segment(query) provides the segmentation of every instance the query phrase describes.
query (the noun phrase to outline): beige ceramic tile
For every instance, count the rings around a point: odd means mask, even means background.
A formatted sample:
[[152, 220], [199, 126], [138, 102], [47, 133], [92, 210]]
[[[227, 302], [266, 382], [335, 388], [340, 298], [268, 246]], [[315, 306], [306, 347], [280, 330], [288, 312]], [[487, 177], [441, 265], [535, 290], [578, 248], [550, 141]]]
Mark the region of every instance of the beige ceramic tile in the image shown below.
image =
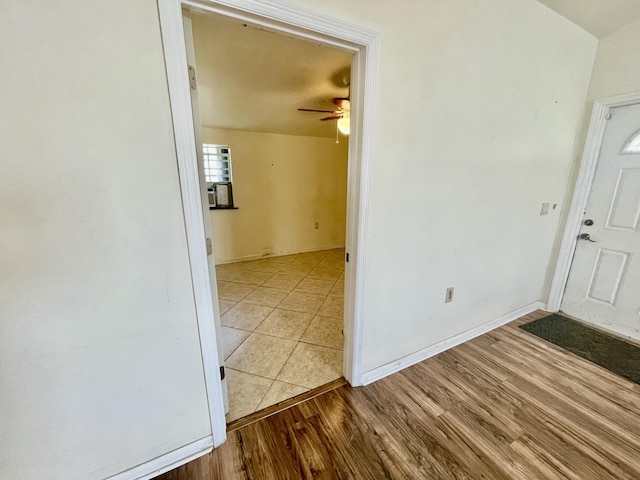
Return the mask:
[[322, 304], [325, 298], [324, 296], [318, 295], [293, 291], [278, 305], [278, 308], [306, 313], [315, 314], [318, 309]]
[[274, 256], [266, 258], [263, 259], [263, 263], [266, 264], [288, 264], [294, 261], [296, 257], [294, 256], [296, 255], [288, 255], [286, 256]]
[[282, 273], [277, 273], [268, 280], [262, 286], [283, 289], [289, 291], [293, 290], [304, 277], [301, 275], [293, 275]]
[[329, 294], [329, 295], [333, 296], [337, 296], [343, 298], [344, 296], [344, 280], [338, 280], [334, 285], [332, 289]]
[[235, 351], [250, 334], [250, 332], [229, 327], [225, 326], [221, 326], [221, 335], [225, 360]]
[[250, 270], [261, 263], [261, 259], [259, 260], [253, 260], [245, 261], [234, 263], [233, 264], [236, 268], [246, 270]]
[[233, 278], [233, 283], [239, 283], [258, 286], [261, 285], [272, 276], [272, 274], [263, 272], [248, 270], [242, 270]]
[[251, 264], [250, 270], [264, 272], [273, 274], [278, 272], [287, 265], [275, 262], [271, 262], [264, 260], [258, 260]]
[[294, 349], [297, 342], [291, 340], [253, 333], [235, 351], [226, 362], [229, 367], [243, 372], [274, 379], [278, 374]]
[[278, 376], [277, 380], [302, 386], [311, 389], [323, 385], [341, 377], [342, 375], [342, 360], [343, 352], [335, 349], [302, 343], [298, 343], [294, 351]]
[[324, 258], [329, 254], [329, 250], [319, 250], [321, 251], [317, 251], [307, 252], [299, 254], [299, 258], [312, 259], [322, 260]]
[[292, 263], [299, 256], [296, 254], [292, 254], [290, 255], [286, 255], [275, 257], [273, 257], [273, 261], [276, 262], [288, 264]]
[[300, 340], [302, 342], [343, 350], [344, 341], [342, 331], [344, 321], [340, 318], [333, 318], [316, 316], [309, 325]]
[[[226, 420], [231, 421], [291, 397], [340, 377], [342, 373], [342, 330], [344, 277], [344, 248], [327, 251], [312, 252], [216, 266], [219, 285], [220, 309], [223, 320], [222, 338], [227, 366], [229, 397], [231, 410]], [[274, 382], [262, 376], [278, 377], [279, 381]], [[263, 283], [257, 288], [241, 282], [254, 284]], [[240, 329], [255, 331], [252, 335]], [[306, 275], [310, 277], [299, 283]], [[246, 295], [245, 301], [237, 304]], [[287, 291], [296, 287], [292, 293]], [[313, 316], [317, 309], [318, 316]]]
[[328, 296], [324, 301], [322, 305], [317, 312], [317, 316], [318, 315], [335, 318], [344, 318], [344, 312], [343, 308], [344, 302], [343, 298], [336, 296]]
[[244, 330], [252, 331], [272, 312], [273, 308], [269, 307], [241, 302], [221, 316], [221, 324], [227, 326]]
[[[344, 271], [344, 267], [345, 266], [340, 263], [337, 262], [335, 263], [320, 264], [315, 267], [315, 270], [321, 270], [324, 272], [322, 273], [329, 271], [334, 272], [338, 272], [338, 274], [335, 278], [331, 278], [335, 280], [335, 279], [339, 278], [339, 274], [343, 272]], [[333, 276], [336, 273], [332, 273]]]
[[340, 270], [344, 269], [344, 261], [345, 263], [344, 257], [340, 256], [341, 257], [333, 257], [329, 256], [324, 258], [318, 265], [318, 268], [323, 269], [329, 269], [329, 270], [333, 269]]
[[219, 299], [218, 304], [219, 302], [219, 312], [221, 316], [225, 313], [234, 306], [235, 306], [237, 302], [227, 300]]
[[336, 264], [340, 266], [344, 266], [345, 258], [345, 254], [343, 253], [339, 253], [337, 254], [332, 254], [327, 256], [321, 260], [320, 265]]
[[216, 267], [216, 281], [231, 281], [239, 275], [243, 270], [236, 268], [226, 268], [219, 270]]
[[255, 290], [254, 286], [245, 285], [221, 281], [217, 282], [218, 291], [218, 295], [220, 299], [232, 301], [239, 301]]
[[277, 381], [274, 381], [256, 410], [260, 410], [288, 399], [292, 398], [309, 390], [309, 389], [299, 386]]
[[241, 418], [254, 412], [269, 389], [273, 381], [265, 378], [237, 371], [230, 368], [226, 368], [227, 381], [230, 410], [226, 417], [227, 422]]
[[272, 307], [276, 306], [286, 297], [289, 292], [287, 290], [264, 287], [259, 287], [244, 299], [245, 302]]
[[332, 270], [322, 269], [318, 267], [309, 273], [308, 278], [314, 278], [324, 280], [336, 281], [340, 276], [342, 272], [339, 270]]
[[322, 280], [310, 278], [305, 278], [299, 283], [295, 289], [295, 291], [306, 293], [310, 293], [320, 295], [328, 295], [334, 285], [333, 281]]
[[296, 258], [290, 265], [304, 266], [302, 265], [314, 267], [321, 261], [321, 258], [307, 256], [305, 256], [309, 254], [303, 254]]
[[290, 264], [283, 267], [279, 272], [292, 275], [297, 275], [304, 276], [308, 275], [314, 268], [314, 266], [306, 264]]
[[255, 332], [298, 341], [313, 318], [312, 314], [280, 309], [276, 308], [259, 326]]

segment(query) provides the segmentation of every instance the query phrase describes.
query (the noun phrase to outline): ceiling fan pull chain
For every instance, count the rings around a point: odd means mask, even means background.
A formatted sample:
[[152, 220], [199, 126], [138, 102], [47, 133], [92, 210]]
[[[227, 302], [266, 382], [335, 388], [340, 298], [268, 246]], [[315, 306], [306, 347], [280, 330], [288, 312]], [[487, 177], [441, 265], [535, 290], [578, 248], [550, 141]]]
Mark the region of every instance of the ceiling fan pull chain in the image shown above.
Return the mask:
[[336, 123], [336, 144], [339, 144], [339, 130], [337, 125], [337, 121]]

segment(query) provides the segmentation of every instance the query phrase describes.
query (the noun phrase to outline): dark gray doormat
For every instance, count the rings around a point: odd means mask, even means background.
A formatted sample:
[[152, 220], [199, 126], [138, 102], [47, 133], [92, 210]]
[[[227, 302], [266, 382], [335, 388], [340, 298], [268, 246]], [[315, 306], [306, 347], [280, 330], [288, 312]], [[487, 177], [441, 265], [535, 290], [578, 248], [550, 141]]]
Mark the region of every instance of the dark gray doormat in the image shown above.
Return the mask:
[[552, 343], [596, 364], [635, 383], [640, 385], [640, 347], [584, 325], [557, 314], [553, 314], [520, 326], [524, 330]]

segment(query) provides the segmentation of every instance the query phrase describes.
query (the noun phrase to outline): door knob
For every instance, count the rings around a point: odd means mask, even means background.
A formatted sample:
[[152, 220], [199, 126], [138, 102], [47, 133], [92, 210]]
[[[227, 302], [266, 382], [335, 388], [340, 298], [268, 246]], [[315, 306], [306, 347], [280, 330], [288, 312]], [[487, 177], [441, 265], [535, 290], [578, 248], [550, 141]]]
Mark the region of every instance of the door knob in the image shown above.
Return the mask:
[[596, 241], [592, 239], [591, 240], [590, 234], [586, 233], [584, 233], [579, 236], [579, 239], [586, 240], [595, 243]]
[[584, 225], [588, 226], [592, 226], [594, 223], [595, 222], [591, 219], [587, 219], [584, 221]]

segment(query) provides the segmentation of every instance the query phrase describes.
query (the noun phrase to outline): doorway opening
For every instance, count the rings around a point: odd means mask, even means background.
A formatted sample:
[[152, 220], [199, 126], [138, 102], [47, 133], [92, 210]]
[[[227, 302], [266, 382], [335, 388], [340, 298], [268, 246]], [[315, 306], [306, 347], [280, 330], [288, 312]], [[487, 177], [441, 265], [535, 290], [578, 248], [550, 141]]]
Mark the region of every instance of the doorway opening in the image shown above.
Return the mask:
[[[229, 410], [225, 418], [230, 422], [342, 378], [348, 137], [338, 130], [339, 111], [335, 100], [348, 105], [352, 54], [320, 44], [265, 30], [249, 23], [214, 14], [192, 12], [184, 8], [185, 35], [190, 62], [192, 96], [196, 99], [202, 142], [202, 160], [208, 200], [209, 217], [204, 219], [211, 222], [213, 259], [218, 298]], [[302, 112], [295, 107], [312, 106]]]
[[[344, 250], [332, 249], [319, 262], [326, 260], [325, 266], [335, 266], [339, 255], [344, 266], [344, 346], [342, 372], [346, 380], [354, 386], [361, 384], [362, 308], [364, 289], [364, 264], [366, 235], [368, 168], [372, 151], [375, 88], [377, 75], [377, 34], [355, 26], [294, 7], [277, 6], [270, 2], [226, 1], [222, 4], [215, 1], [158, 0], [163, 42], [176, 140], [176, 146], [195, 299], [212, 427], [214, 446], [224, 442], [226, 375], [224, 368], [224, 358], [215, 268], [208, 268], [210, 263], [215, 263], [215, 246], [212, 237], [218, 233], [207, 229], [210, 224], [208, 192], [200, 187], [206, 185], [203, 162], [197, 163], [197, 151], [202, 155], [202, 133], [193, 118], [196, 108], [192, 107], [190, 82], [197, 81], [197, 73], [189, 71], [182, 15], [182, 8], [187, 6], [191, 13], [219, 14], [273, 32], [315, 43], [319, 46], [332, 47], [353, 56], [348, 94], [350, 98], [350, 131], [348, 146], [346, 209], [346, 226]], [[219, 200], [215, 189], [215, 200], [230, 203], [233, 185], [232, 181], [229, 189], [221, 186], [222, 195]], [[230, 145], [216, 141], [213, 145], [228, 150], [217, 153], [230, 153], [232, 164], [235, 153]], [[314, 252], [300, 252], [310, 258]], [[309, 107], [304, 103], [293, 107]], [[235, 212], [227, 211], [216, 213], [231, 214]], [[277, 259], [270, 256], [269, 261]]]
[[[193, 102], [200, 119], [194, 117], [195, 129], [201, 131], [202, 164], [209, 208], [204, 220], [211, 223], [214, 277], [217, 286], [221, 338], [228, 399], [227, 423], [323, 386], [342, 377], [346, 206], [348, 151], [348, 137], [338, 130], [335, 99], [348, 99], [352, 53], [267, 30], [248, 23], [215, 14], [193, 12], [183, 8], [187, 45]], [[295, 106], [309, 106], [318, 111], [299, 111]]]

